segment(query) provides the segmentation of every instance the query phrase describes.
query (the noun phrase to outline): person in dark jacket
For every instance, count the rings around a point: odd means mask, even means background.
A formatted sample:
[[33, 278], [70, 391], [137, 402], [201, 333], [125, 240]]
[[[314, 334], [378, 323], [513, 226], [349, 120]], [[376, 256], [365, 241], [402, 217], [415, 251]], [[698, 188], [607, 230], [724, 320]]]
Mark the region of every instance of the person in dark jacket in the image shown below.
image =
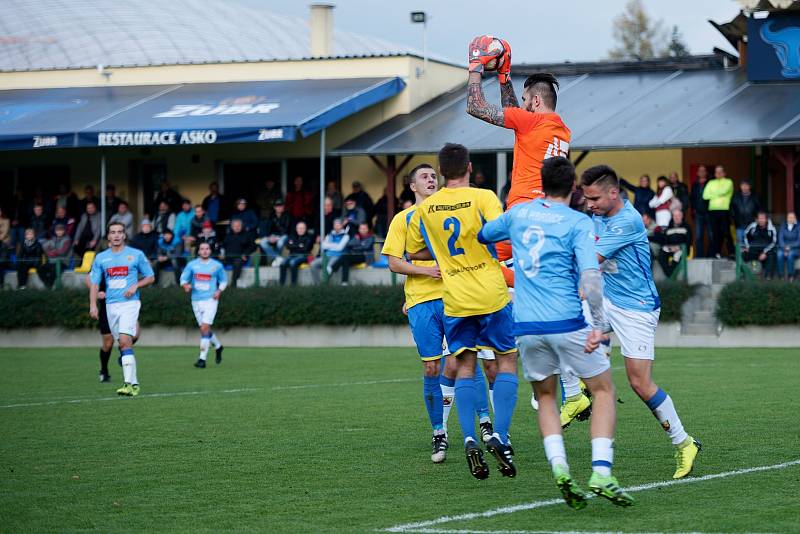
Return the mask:
[[[787, 280], [795, 280], [795, 260], [800, 257], [800, 227], [797, 222], [797, 218], [795, 212], [788, 212], [785, 223], [781, 225], [778, 235], [777, 260], [777, 274], [780, 278], [785, 276]], [[786, 275], [784, 275], [784, 264], [786, 268]]]
[[152, 213], [154, 213], [159, 207], [162, 202], [165, 202], [168, 206], [170, 213], [176, 213], [181, 210], [182, 198], [176, 191], [171, 188], [169, 181], [165, 179], [161, 181], [159, 191], [155, 196], [152, 203]]
[[194, 209], [195, 213], [190, 222], [190, 229], [188, 235], [183, 236], [184, 250], [189, 251], [193, 249], [198, 236], [202, 231], [203, 224], [207, 221], [210, 220], [204, 209], [201, 205], [196, 205]]
[[287, 239], [286, 247], [289, 251], [289, 255], [286, 259], [279, 267], [280, 278], [279, 276], [280, 285], [285, 285], [286, 281], [287, 271], [291, 271], [291, 285], [297, 285], [298, 272], [300, 265], [308, 262], [308, 258], [315, 243], [315, 238], [309, 232], [305, 222], [300, 221], [296, 223], [295, 232]]
[[226, 264], [233, 266], [233, 274], [231, 282], [231, 286], [235, 288], [243, 267], [255, 249], [255, 244], [253, 235], [249, 232], [244, 231], [241, 219], [232, 219], [230, 229], [224, 240], [222, 255]]
[[670, 277], [679, 264], [684, 254], [688, 252], [691, 247], [693, 242], [691, 229], [685, 221], [683, 211], [679, 209], [672, 210], [672, 218], [669, 226], [661, 231], [661, 245], [658, 256], [658, 261], [667, 277]]
[[51, 225], [49, 234], [51, 237], [55, 235], [55, 229], [59, 224], [64, 226], [66, 235], [72, 239], [75, 230], [76, 222], [74, 218], [68, 214], [67, 209], [59, 205], [56, 209], [54, 218]]
[[700, 258], [709, 256], [712, 242], [712, 227], [709, 212], [708, 200], [703, 199], [703, 191], [708, 180], [708, 173], [706, 165], [699, 165], [697, 172], [697, 176], [692, 185], [690, 201], [695, 228], [694, 234], [695, 248], [695, 257]]
[[209, 186], [209, 194], [203, 199], [202, 206], [212, 223], [216, 224], [218, 221], [227, 219], [228, 215], [228, 208], [224, 195], [219, 193], [219, 187], [217, 182], [212, 182]]
[[44, 211], [44, 207], [40, 203], [33, 206], [33, 212], [30, 218], [29, 227], [33, 229], [37, 240], [44, 240], [48, 235], [48, 231], [50, 227], [48, 223], [47, 217]]
[[734, 194], [731, 201], [731, 210], [736, 233], [737, 242], [741, 245], [744, 241], [744, 237], [745, 229], [755, 220], [758, 213], [761, 209], [761, 205], [758, 197], [752, 190], [751, 182], [745, 179], [740, 182], [740, 191]]
[[680, 208], [684, 213], [688, 211], [690, 203], [689, 193], [685, 184], [680, 180], [677, 172], [673, 171], [668, 176], [669, 184], [673, 192], [673, 197], [681, 203], [680, 207], [674, 205], [673, 209]]
[[47, 288], [52, 288], [56, 280], [67, 266], [72, 252], [72, 242], [66, 231], [66, 227], [62, 224], [57, 224], [54, 229], [54, 235], [42, 243], [42, 249], [47, 258], [47, 263], [39, 267], [38, 273], [42, 281]]
[[620, 183], [622, 187], [630, 191], [634, 194], [634, 208], [641, 214], [647, 213], [651, 219], [655, 219], [655, 210], [649, 206], [650, 200], [655, 196], [655, 192], [651, 188], [649, 175], [645, 174], [640, 177], [638, 188], [620, 176]]
[[252, 234], [255, 234], [258, 229], [259, 223], [258, 217], [253, 210], [248, 208], [247, 201], [245, 198], [238, 198], [234, 211], [231, 215], [231, 219], [238, 219], [242, 221], [243, 230]]
[[355, 200], [357, 206], [364, 210], [366, 217], [366, 222], [370, 222], [375, 213], [374, 204], [372, 199], [367, 192], [363, 190], [362, 184], [358, 181], [354, 181], [352, 184], [352, 191], [345, 199], [346, 202], [349, 198]]
[[209, 245], [212, 257], [215, 258], [219, 255], [219, 245], [216, 232], [211, 221], [205, 221], [203, 224], [201, 233], [197, 237], [196, 245], [199, 247], [200, 244], [205, 243]]
[[759, 261], [762, 266], [764, 278], [771, 279], [774, 274], [776, 263], [777, 232], [775, 228], [765, 212], [762, 211], [757, 214], [755, 222], [753, 222], [744, 230], [744, 240], [742, 257], [744, 261]]
[[132, 248], [135, 248], [143, 252], [146, 258], [152, 263], [157, 258], [158, 250], [158, 245], [159, 235], [153, 231], [153, 227], [151, 221], [148, 219], [142, 219], [140, 226], [141, 231], [132, 238], [129, 244]]
[[[375, 234], [382, 237], [385, 237], [388, 230], [388, 221], [387, 216], [388, 202], [389, 198], [387, 194], [389, 188], [385, 188], [383, 196], [379, 198], [374, 208], [375, 212], [375, 224], [374, 226]], [[396, 197], [393, 201], [394, 211], [396, 214], [398, 211], [399, 201]]]
[[27, 228], [24, 233], [24, 239], [21, 244], [19, 253], [17, 256], [17, 285], [18, 289], [26, 289], [28, 280], [29, 269], [34, 268], [39, 271], [42, 266], [43, 249], [41, 244], [36, 238], [35, 231], [31, 228]]
[[154, 267], [155, 284], [158, 284], [160, 277], [161, 271], [168, 267], [172, 267], [176, 284], [180, 286], [180, 278], [182, 271], [181, 262], [183, 251], [183, 243], [175, 237], [172, 229], [166, 229], [158, 239], [155, 269]]
[[284, 247], [289, 238], [291, 220], [290, 215], [286, 212], [284, 203], [281, 199], [277, 199], [273, 204], [273, 212], [269, 218], [262, 222], [260, 233], [261, 237], [260, 245], [268, 261], [272, 261], [281, 256]]
[[258, 192], [255, 199], [257, 206], [259, 218], [262, 222], [270, 218], [273, 213], [273, 209], [275, 204], [278, 200], [282, 200], [281, 192], [275, 181], [272, 177], [266, 177], [264, 184], [264, 188]]
[[86, 206], [86, 212], [82, 215], [76, 230], [74, 238], [74, 247], [75, 251], [81, 258], [87, 250], [95, 250], [101, 236], [101, 231], [102, 223], [100, 214], [97, 211], [96, 205], [92, 202], [88, 202]]
[[375, 238], [366, 223], [361, 223], [355, 236], [349, 240], [346, 248], [346, 252], [338, 263], [336, 263], [332, 270], [334, 273], [340, 266], [342, 270], [342, 285], [347, 285], [349, 282], [349, 275], [350, 267], [355, 264], [366, 263], [370, 264], [374, 262], [374, 250]]

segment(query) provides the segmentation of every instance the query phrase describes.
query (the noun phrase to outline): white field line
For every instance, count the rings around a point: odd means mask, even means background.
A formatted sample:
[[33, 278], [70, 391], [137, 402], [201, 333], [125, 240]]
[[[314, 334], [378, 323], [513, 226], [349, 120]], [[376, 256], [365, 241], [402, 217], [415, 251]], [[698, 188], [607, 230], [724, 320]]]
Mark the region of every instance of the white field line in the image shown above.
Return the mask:
[[[489, 531], [465, 529], [431, 529], [425, 528], [406, 532], [425, 534], [664, 534], [660, 532], [645, 533], [647, 532], [638, 532], [626, 533], [619, 531], [567, 531], [513, 530], [493, 530]], [[723, 533], [707, 533], [692, 531], [694, 532], [673, 533], [676, 534], [725, 534]], [[770, 534], [768, 533], [748, 533], [751, 534]]]
[[305, 389], [331, 387], [344, 387], [360, 385], [373, 385], [382, 384], [401, 383], [419, 381], [421, 378], [403, 378], [399, 379], [392, 379], [380, 380], [364, 381], [341, 383], [317, 384], [311, 384], [287, 386], [276, 386], [269, 389], [273, 391]]
[[[486, 518], [545, 507], [563, 503], [563, 499], [550, 499], [492, 509], [484, 512], [467, 513], [451, 516], [443, 516], [432, 520], [403, 524], [384, 529], [385, 532], [413, 533], [431, 532], [452, 533], [463, 532], [467, 533], [473, 531], [445, 530], [430, 530], [428, 527], [456, 521], [464, 521], [482, 518]], [[653, 489], [700, 482], [731, 477], [757, 472], [783, 469], [800, 464], [800, 459], [772, 465], [747, 468], [696, 477], [656, 482], [625, 488], [630, 493], [645, 491]], [[505, 531], [509, 534], [515, 531]]]

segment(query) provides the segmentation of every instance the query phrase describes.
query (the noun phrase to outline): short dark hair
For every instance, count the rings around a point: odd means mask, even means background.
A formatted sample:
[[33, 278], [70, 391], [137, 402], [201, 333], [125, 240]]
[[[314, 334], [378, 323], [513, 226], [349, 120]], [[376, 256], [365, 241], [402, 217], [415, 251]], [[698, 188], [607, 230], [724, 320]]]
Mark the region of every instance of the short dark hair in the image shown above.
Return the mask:
[[561, 198], [569, 197], [575, 182], [575, 166], [566, 158], [558, 156], [546, 159], [542, 165], [541, 172], [543, 189], [546, 195]]
[[549, 108], [555, 110], [557, 103], [557, 94], [556, 89], [560, 87], [557, 79], [553, 74], [545, 72], [535, 73], [529, 76], [524, 83], [524, 89], [530, 88], [531, 92], [540, 96]]
[[109, 233], [112, 226], [118, 226], [122, 227], [123, 231], [124, 234], [125, 230], [125, 226], [122, 222], [116, 221], [112, 221], [107, 224], [106, 232], [107, 234]]
[[448, 143], [438, 152], [438, 162], [440, 173], [447, 179], [457, 178], [466, 174], [468, 169], [469, 161], [469, 153], [466, 147], [462, 145], [454, 143]]
[[614, 169], [607, 165], [598, 165], [589, 168], [584, 171], [581, 176], [581, 185], [586, 186], [596, 185], [609, 186], [619, 188], [619, 179]]
[[422, 163], [412, 168], [409, 172], [405, 177], [405, 184], [410, 185], [414, 178], [417, 172], [422, 169], [427, 168], [434, 169], [433, 166], [427, 163]]

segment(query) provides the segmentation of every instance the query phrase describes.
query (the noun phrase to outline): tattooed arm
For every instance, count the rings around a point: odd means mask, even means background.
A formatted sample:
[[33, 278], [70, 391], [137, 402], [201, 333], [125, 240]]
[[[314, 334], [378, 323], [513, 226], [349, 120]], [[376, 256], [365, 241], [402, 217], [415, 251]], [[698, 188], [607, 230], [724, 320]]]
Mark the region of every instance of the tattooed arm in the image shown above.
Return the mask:
[[469, 73], [468, 92], [467, 113], [486, 122], [503, 127], [505, 126], [504, 112], [502, 108], [488, 104], [485, 99], [482, 89], [481, 80], [481, 74], [476, 72]]
[[520, 107], [511, 82], [510, 79], [505, 83], [501, 83], [500, 87], [501, 95], [501, 105], [503, 108], [510, 107]]

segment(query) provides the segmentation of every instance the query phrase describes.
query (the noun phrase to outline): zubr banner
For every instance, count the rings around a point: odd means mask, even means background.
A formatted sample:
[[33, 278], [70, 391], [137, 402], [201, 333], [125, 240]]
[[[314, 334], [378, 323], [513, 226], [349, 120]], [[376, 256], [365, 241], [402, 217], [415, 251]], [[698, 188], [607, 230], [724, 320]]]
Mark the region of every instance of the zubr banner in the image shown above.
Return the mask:
[[794, 14], [772, 13], [769, 17], [762, 19], [748, 18], [748, 79], [752, 81], [800, 81], [800, 15]]

